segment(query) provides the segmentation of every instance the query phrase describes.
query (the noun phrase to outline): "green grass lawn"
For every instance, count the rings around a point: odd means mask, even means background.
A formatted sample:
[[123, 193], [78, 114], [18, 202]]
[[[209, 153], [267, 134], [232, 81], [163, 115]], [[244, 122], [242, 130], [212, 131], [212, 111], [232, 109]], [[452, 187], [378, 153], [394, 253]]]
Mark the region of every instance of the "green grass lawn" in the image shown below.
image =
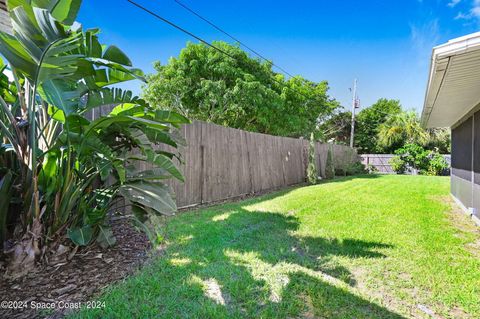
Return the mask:
[[450, 207], [448, 178], [420, 176], [366, 176], [341, 179], [318, 185], [288, 190], [245, 201], [182, 213], [168, 221], [164, 229], [166, 241], [166, 251], [132, 277], [107, 289], [100, 298], [107, 304], [104, 310], [85, 310], [72, 316], [76, 318], [377, 318], [427, 318], [430, 310], [441, 318], [480, 318], [480, 236], [478, 230], [464, 215]]

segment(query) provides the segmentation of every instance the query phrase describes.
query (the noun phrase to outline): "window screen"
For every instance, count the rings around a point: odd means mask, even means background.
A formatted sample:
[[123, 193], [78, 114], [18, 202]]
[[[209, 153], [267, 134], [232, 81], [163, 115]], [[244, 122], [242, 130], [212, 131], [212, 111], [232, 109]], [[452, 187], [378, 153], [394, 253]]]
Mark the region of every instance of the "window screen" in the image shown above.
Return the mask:
[[479, 111], [475, 113], [474, 117], [475, 121], [474, 128], [474, 147], [473, 151], [474, 153], [474, 157], [473, 166], [475, 174], [475, 183], [480, 185], [480, 111]]
[[473, 117], [470, 117], [461, 124], [452, 130], [452, 174], [471, 181], [472, 159], [472, 133]]

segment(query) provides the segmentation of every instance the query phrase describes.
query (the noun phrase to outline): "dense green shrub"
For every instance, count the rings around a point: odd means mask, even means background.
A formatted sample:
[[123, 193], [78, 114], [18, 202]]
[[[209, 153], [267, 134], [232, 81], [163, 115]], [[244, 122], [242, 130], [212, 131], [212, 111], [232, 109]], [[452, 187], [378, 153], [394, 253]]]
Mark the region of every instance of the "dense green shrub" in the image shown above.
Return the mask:
[[437, 152], [433, 151], [429, 153], [429, 163], [428, 168], [426, 172], [427, 175], [434, 175], [432, 176], [441, 175], [445, 175], [447, 170], [449, 166], [447, 162], [443, 156]]
[[433, 175], [442, 175], [448, 168], [448, 164], [441, 154], [439, 154], [437, 150], [432, 151], [430, 150], [425, 150], [422, 146], [415, 144], [406, 144], [405, 146], [395, 151], [396, 156], [392, 158], [389, 162], [393, 170], [399, 174], [405, 174], [409, 169], [420, 174]]
[[311, 133], [308, 152], [308, 156], [307, 175], [307, 179], [310, 184], [316, 184], [318, 179], [318, 175], [316, 166], [315, 155], [315, 144], [314, 135], [315, 134]]
[[[107, 214], [122, 197], [131, 203], [133, 212], [141, 219], [149, 213], [170, 214], [176, 210], [175, 202], [163, 180], [173, 177], [183, 181], [183, 176], [172, 161], [177, 155], [176, 148], [182, 141], [175, 132], [179, 125], [189, 121], [178, 113], [158, 110], [130, 92], [111, 87], [111, 85], [135, 79], [144, 80], [141, 70], [133, 68], [130, 59], [116, 46], [102, 46], [98, 39], [99, 29], [83, 31], [81, 25], [73, 23], [80, 7], [81, 0], [33, 1], [19, 0], [7, 2], [15, 36], [0, 32], [0, 53], [8, 59], [9, 76], [6, 64], [0, 63], [0, 237], [12, 239], [14, 244], [10, 270], [24, 272], [33, 267], [38, 259], [53, 251], [66, 236], [78, 247], [96, 242], [105, 247], [116, 242], [106, 220]], [[114, 107], [110, 113], [92, 120], [87, 114], [108, 107]], [[155, 145], [169, 145], [171, 151], [160, 151]], [[153, 168], [147, 170], [138, 169], [146, 164]]]
[[335, 173], [334, 158], [333, 152], [332, 145], [330, 144], [328, 149], [326, 162], [325, 171], [325, 175], [326, 179], [332, 179], [335, 177]]
[[346, 176], [346, 172], [345, 168], [340, 167], [336, 167], [334, 170], [335, 174], [335, 176]]
[[389, 160], [389, 163], [394, 171], [398, 174], [403, 174], [406, 172], [407, 166], [406, 162], [399, 156], [398, 155], [393, 157]]
[[350, 175], [349, 176], [353, 175], [364, 174], [368, 172], [364, 164], [362, 164], [359, 160], [348, 165], [347, 166], [345, 170], [346, 175]]
[[375, 166], [371, 164], [367, 164], [365, 167], [365, 169], [366, 173], [371, 174], [378, 172], [378, 170]]

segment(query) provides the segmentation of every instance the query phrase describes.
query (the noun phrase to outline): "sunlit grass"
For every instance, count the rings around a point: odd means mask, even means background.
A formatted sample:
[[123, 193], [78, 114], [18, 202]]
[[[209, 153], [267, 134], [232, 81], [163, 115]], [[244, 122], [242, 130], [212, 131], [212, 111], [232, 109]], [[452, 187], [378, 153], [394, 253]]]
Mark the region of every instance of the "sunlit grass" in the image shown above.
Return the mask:
[[108, 289], [101, 297], [107, 303], [104, 310], [86, 310], [73, 316], [81, 318], [355, 318], [396, 318], [425, 317], [424, 310], [428, 309], [444, 317], [480, 318], [480, 261], [477, 254], [480, 248], [474, 244], [480, 237], [475, 227], [462, 214], [451, 212], [448, 202], [448, 178], [419, 176], [366, 176], [339, 180], [314, 186], [298, 188], [244, 201], [183, 213], [169, 220], [165, 229], [167, 244], [166, 252], [136, 275]]

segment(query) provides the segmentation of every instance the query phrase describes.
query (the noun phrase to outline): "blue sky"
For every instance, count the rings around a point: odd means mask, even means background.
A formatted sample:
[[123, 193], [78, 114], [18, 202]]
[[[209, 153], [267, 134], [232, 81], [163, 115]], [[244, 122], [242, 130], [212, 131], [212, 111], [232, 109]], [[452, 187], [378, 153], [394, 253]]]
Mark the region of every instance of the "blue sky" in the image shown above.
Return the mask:
[[[281, 0], [273, 1], [203, 1], [183, 0], [182, 2], [212, 21], [285, 69], [292, 74], [299, 74], [313, 81], [327, 80], [330, 85], [330, 95], [349, 108], [351, 98], [349, 90], [355, 77], [359, 80], [359, 96], [363, 107], [367, 107], [382, 97], [399, 99], [405, 108], [421, 110], [428, 73], [431, 48], [452, 38], [478, 31], [480, 24], [480, 0], [403, 0], [285, 1]], [[177, 56], [187, 41], [195, 41], [179, 31], [148, 15], [124, 0], [84, 0], [78, 20], [85, 28], [98, 27], [102, 29], [101, 41], [107, 44], [116, 44], [129, 55], [135, 65], [148, 73], [153, 71], [152, 62], [156, 60], [166, 63], [171, 56]], [[230, 39], [186, 11], [172, 0], [136, 0], [141, 4], [209, 41]], [[140, 93], [140, 84], [132, 83], [127, 86], [136, 93]]]

